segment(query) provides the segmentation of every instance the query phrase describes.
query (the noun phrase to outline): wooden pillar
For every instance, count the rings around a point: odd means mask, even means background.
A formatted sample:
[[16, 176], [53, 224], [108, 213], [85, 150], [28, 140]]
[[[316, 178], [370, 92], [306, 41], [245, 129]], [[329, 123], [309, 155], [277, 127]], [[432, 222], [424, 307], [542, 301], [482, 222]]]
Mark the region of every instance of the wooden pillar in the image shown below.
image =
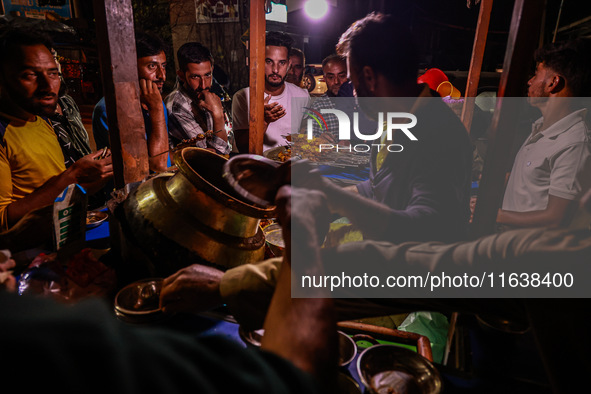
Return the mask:
[[470, 132], [474, 112], [475, 98], [477, 93], [482, 66], [488, 31], [493, 0], [482, 0], [480, 8], [473, 48], [466, 89], [465, 90], [465, 98], [462, 110], [461, 118], [468, 132]]
[[134, 32], [134, 24], [131, 0], [94, 0], [94, 6], [101, 71], [108, 121], [111, 148], [113, 157], [114, 180], [116, 188], [123, 188], [126, 184], [142, 180], [149, 174], [148, 153], [143, 118], [139, 98], [139, 89]]
[[509, 161], [509, 155], [514, 139], [516, 127], [514, 121], [517, 117], [518, 108], [505, 98], [521, 96], [528, 77], [533, 59], [533, 55], [538, 43], [539, 28], [543, 15], [543, 10], [538, 0], [516, 0], [514, 7], [502, 74], [494, 113], [490, 128], [490, 138], [477, 200], [471, 232], [474, 238], [493, 233], [497, 214], [504, 191], [504, 183], [506, 172], [510, 168]]
[[264, 109], [265, 61], [265, 32], [266, 26], [264, 6], [265, 0], [250, 0], [250, 7], [249, 53], [249, 77], [250, 95], [249, 100], [250, 104], [249, 109], [249, 134], [248, 147], [249, 153], [262, 154], [263, 148]]

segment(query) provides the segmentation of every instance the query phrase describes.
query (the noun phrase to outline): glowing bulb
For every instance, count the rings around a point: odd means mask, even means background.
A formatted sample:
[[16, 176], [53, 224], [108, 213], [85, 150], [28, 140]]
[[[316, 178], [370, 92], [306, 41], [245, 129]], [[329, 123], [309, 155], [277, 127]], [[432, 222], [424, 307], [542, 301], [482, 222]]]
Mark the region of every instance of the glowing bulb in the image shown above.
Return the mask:
[[328, 3], [324, 0], [308, 0], [304, 6], [304, 10], [309, 18], [316, 20], [318, 20], [324, 17], [328, 11]]

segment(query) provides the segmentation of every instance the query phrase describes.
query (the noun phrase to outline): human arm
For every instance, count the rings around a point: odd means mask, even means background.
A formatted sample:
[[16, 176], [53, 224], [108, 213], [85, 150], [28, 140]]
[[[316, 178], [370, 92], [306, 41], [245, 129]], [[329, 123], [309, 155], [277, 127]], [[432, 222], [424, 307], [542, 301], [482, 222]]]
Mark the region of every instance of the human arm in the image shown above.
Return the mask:
[[102, 188], [113, 175], [111, 156], [102, 159], [98, 159], [103, 151], [99, 151], [86, 156], [76, 162], [62, 173], [51, 178], [33, 192], [22, 198], [14, 201], [6, 206], [6, 220], [9, 228], [13, 225], [27, 213], [35, 209], [52, 204], [57, 196], [69, 185], [73, 183], [80, 184], [91, 194]]
[[140, 103], [148, 109], [151, 126], [151, 132], [147, 139], [149, 162], [149, 167], [152, 172], [161, 172], [166, 171], [169, 145], [168, 142], [168, 134], [165, 117], [164, 113], [165, 109], [162, 103], [162, 98], [157, 86], [154, 82], [144, 79], [140, 79], [139, 83], [140, 89]]
[[[525, 227], [540, 226], [555, 227], [568, 224], [572, 218], [577, 206], [575, 200], [579, 199], [582, 193], [591, 187], [591, 146], [587, 143], [578, 143], [567, 147], [556, 154], [546, 158], [531, 171], [535, 174], [541, 172], [549, 166], [550, 170], [547, 181], [547, 203], [546, 208], [523, 212], [516, 212], [501, 208], [498, 213], [497, 223], [518, 227]], [[541, 198], [539, 193], [520, 198], [529, 198], [532, 203], [539, 203], [533, 198]], [[512, 179], [513, 184], [519, 183], [521, 179]], [[510, 192], [508, 188], [506, 193]]]
[[576, 204], [574, 201], [551, 195], [548, 196], [548, 204], [546, 208], [542, 210], [523, 212], [519, 212], [499, 209], [497, 217], [497, 223], [517, 227], [557, 227], [564, 223], [564, 221], [569, 219], [576, 208]]
[[[264, 324], [265, 333], [260, 348], [274, 353], [288, 360], [301, 369], [313, 375], [326, 387], [330, 387], [336, 377], [337, 353], [336, 321], [333, 300], [323, 291], [308, 298], [291, 298], [291, 283], [293, 274], [322, 275], [323, 271], [320, 255], [320, 245], [328, 227], [328, 222], [325, 197], [319, 192], [293, 189], [284, 185], [277, 194], [278, 213], [286, 246], [283, 263], [280, 269], [278, 280]], [[297, 262], [298, 266], [292, 265], [292, 261]]]
[[227, 143], [228, 141], [228, 137], [225, 128], [225, 120], [223, 107], [220, 98], [214, 93], [207, 90], [201, 91], [200, 100], [198, 104], [201, 108], [207, 111], [211, 114], [213, 122], [213, 130], [215, 135]]
[[[448, 234], [452, 236], [452, 232], [443, 228], [449, 224], [445, 217], [457, 216], [457, 212], [452, 212], [451, 206], [460, 205], [449, 203], [451, 191], [438, 183], [432, 176], [416, 177], [408, 180], [408, 191], [403, 192], [409, 195], [405, 205], [403, 209], [395, 209], [383, 203], [376, 201], [372, 194], [372, 184], [368, 181], [356, 186], [342, 188], [320, 175], [302, 162], [292, 164], [292, 185], [319, 190], [326, 194], [331, 212], [347, 218], [355, 227], [363, 233], [364, 239], [368, 239], [398, 243], [409, 240], [439, 240]], [[466, 204], [466, 222], [467, 220], [468, 207]], [[438, 201], [448, 200], [447, 204]]]

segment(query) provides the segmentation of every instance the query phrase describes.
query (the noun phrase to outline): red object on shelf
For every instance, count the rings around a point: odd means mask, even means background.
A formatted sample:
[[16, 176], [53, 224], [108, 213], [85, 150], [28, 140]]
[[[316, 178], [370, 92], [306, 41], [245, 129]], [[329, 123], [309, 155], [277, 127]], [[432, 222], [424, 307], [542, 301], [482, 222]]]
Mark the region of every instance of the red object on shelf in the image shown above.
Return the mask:
[[423, 83], [427, 83], [432, 90], [437, 90], [438, 86], [443, 82], [448, 80], [448, 78], [444, 72], [437, 68], [433, 68], [426, 70], [424, 74], [418, 77], [417, 81], [419, 84]]

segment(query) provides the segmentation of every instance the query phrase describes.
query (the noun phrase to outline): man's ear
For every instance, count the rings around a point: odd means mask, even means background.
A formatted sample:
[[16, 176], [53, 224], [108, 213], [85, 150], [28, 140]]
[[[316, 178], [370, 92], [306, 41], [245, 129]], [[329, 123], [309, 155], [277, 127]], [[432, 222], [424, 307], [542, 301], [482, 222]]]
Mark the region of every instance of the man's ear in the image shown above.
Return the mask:
[[549, 93], [554, 94], [558, 93], [565, 89], [566, 87], [566, 79], [562, 76], [557, 74], [552, 77], [547, 86]]
[[179, 69], [176, 73], [179, 78], [183, 83], [186, 82], [184, 73], [183, 71]]
[[364, 66], [361, 71], [361, 77], [363, 80], [366, 86], [370, 92], [374, 93], [377, 87], [377, 76], [375, 72], [372, 68], [368, 66]]

